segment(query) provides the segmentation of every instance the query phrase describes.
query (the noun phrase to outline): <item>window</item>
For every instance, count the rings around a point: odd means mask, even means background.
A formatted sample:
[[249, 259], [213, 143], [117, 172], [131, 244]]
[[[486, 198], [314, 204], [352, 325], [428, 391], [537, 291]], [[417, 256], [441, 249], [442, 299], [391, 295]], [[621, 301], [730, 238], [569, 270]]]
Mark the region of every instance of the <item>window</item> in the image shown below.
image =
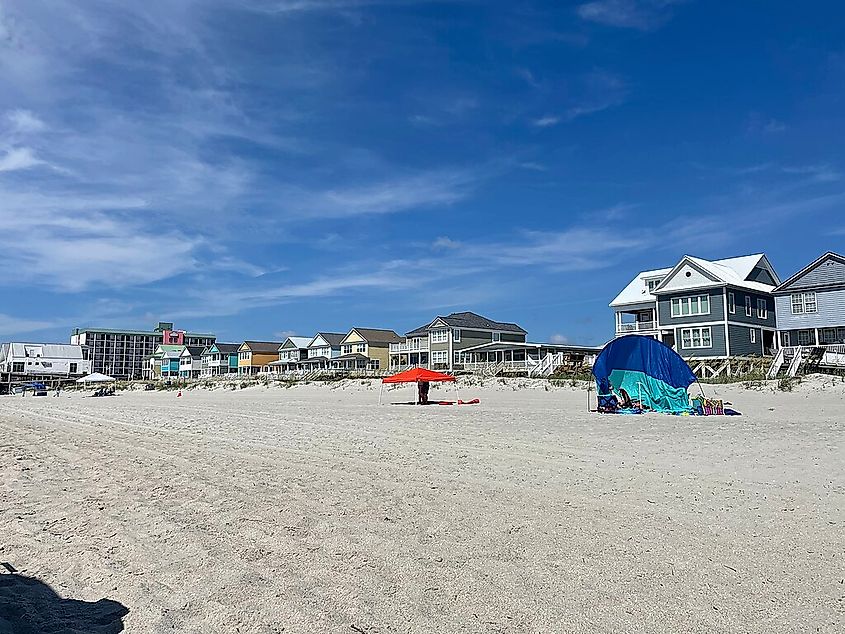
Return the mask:
[[732, 292], [728, 292], [728, 307], [729, 313], [734, 314], [736, 313], [736, 309], [735, 294]]
[[751, 297], [746, 295], [745, 300], [745, 312], [747, 317], [751, 317], [752, 315], [752, 304]]
[[444, 364], [448, 363], [448, 351], [434, 351], [431, 353], [432, 359], [432, 364]]
[[452, 330], [453, 336], [453, 341], [458, 342], [462, 341], [461, 340], [461, 330], [459, 329], [454, 329]]
[[356, 352], [362, 354], [366, 354], [367, 350], [367, 344], [365, 343], [358, 343], [356, 346]]
[[448, 330], [444, 329], [439, 329], [431, 332], [431, 343], [444, 343], [448, 341]]
[[344, 344], [342, 347], [341, 352], [343, 355], [347, 355], [352, 353], [353, 348], [351, 344]]
[[765, 299], [757, 298], [757, 317], [761, 319], [768, 319], [768, 312], [767, 303]]
[[790, 333], [788, 332], [783, 332], [782, 335], [782, 344], [784, 347], [788, 347], [791, 345], [790, 340]]
[[805, 293], [796, 293], [791, 295], [791, 300], [792, 314], [817, 313], [817, 307], [816, 292], [807, 292]]
[[749, 332], [750, 332], [750, 341], [752, 344], [756, 343], [757, 337], [757, 332], [756, 330], [752, 328]]
[[78, 364], [76, 363], [70, 363], [69, 370], [70, 374], [77, 373]]
[[837, 337], [836, 330], [832, 328], [826, 328], [821, 331], [821, 343], [826, 344], [833, 344], [837, 342]]
[[653, 279], [647, 280], [646, 281], [647, 288], [649, 293], [651, 293], [659, 286], [662, 281], [662, 278], [657, 278]]
[[712, 348], [711, 337], [711, 327], [701, 327], [699, 328], [687, 328], [681, 330], [681, 346], [685, 349], [693, 349]]
[[671, 300], [671, 317], [681, 317], [693, 315], [706, 315], [710, 314], [709, 300], [709, 296], [705, 295], [700, 296], [679, 298], [675, 298]]
[[24, 363], [22, 362], [13, 362], [12, 367], [12, 372], [15, 373], [23, 373], [24, 371]]
[[798, 333], [798, 345], [810, 345], [815, 342], [812, 340], [814, 339], [812, 331], [808, 330], [799, 330]]
[[494, 332], [492, 335], [492, 340], [493, 342], [497, 342], [501, 341], [501, 333], [497, 332]]

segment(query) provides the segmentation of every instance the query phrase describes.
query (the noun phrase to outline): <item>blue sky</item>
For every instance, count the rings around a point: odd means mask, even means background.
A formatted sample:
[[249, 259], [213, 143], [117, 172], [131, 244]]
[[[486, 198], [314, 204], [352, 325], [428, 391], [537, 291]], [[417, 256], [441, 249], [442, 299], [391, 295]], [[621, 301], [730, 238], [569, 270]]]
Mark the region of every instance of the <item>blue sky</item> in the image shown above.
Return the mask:
[[612, 334], [613, 318], [607, 304], [638, 270], [671, 265], [686, 253], [712, 259], [765, 251], [783, 279], [828, 249], [842, 251], [845, 241], [845, 44], [845, 7], [835, 3], [598, 0], [592, 2], [355, 0], [148, 0], [144, 2], [0, 0], [0, 225], [5, 245], [0, 308], [0, 339], [65, 340], [73, 326], [150, 327], [161, 318], [188, 329], [216, 332], [221, 340], [263, 339], [364, 326], [410, 330], [438, 314], [467, 309], [525, 326], [531, 339], [600, 344]]

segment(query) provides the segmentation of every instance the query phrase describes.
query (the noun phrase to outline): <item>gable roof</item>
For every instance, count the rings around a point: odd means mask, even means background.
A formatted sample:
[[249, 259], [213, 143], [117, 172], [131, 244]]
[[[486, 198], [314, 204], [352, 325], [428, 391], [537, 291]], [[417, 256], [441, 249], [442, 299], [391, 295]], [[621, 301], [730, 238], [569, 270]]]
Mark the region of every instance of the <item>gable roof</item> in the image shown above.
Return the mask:
[[[664, 284], [687, 262], [712, 279], [714, 285], [728, 285], [760, 292], [772, 292], [774, 286], [754, 281], [747, 280], [754, 269], [760, 266], [771, 272], [775, 281], [779, 281], [776, 273], [763, 253], [712, 261], [686, 255], [673, 267], [640, 272], [609, 305], [612, 307], [651, 302], [656, 301], [656, 294], [660, 293]], [[647, 288], [646, 281], [654, 278], [664, 278], [661, 283], [651, 294]]]
[[236, 354], [240, 348], [240, 344], [232, 343], [216, 343], [206, 349], [216, 348], [219, 353], [224, 354]]
[[205, 348], [201, 346], [185, 346], [179, 356], [187, 356], [186, 353], [193, 357], [197, 357], [201, 356]]
[[339, 347], [342, 340], [346, 337], [346, 333], [333, 333], [319, 332], [309, 341], [308, 347], [313, 347], [315, 341], [318, 337], [322, 337], [330, 347]]
[[279, 348], [291, 349], [296, 348], [298, 349], [303, 348], [307, 348], [312, 340], [312, 338], [297, 336], [291, 336], [286, 339]]
[[[811, 263], [793, 275], [775, 288], [773, 292], [778, 293], [784, 292], [799, 280], [815, 270], [827, 261], [833, 261], [845, 265], [845, 257], [832, 251], [828, 251]], [[823, 286], [818, 287], [823, 289]], [[840, 284], [833, 284], [837, 286]]]
[[25, 357], [30, 356], [29, 352], [33, 353], [33, 359], [36, 353], [39, 357], [50, 358], [83, 359], [82, 346], [75, 344], [45, 343], [15, 342], [10, 342], [7, 348], [14, 357]]
[[246, 346], [251, 352], [260, 353], [277, 353], [281, 343], [277, 342], [257, 341], [244, 341], [238, 348], [242, 349]]
[[451, 327], [459, 328], [493, 330], [507, 332], [512, 332], [522, 334], [527, 334], [527, 332], [515, 323], [505, 322], [498, 322], [473, 312], [469, 311], [448, 314], [447, 316], [438, 316], [429, 324], [428, 328], [439, 320]]
[[369, 344], [383, 344], [398, 343], [402, 341], [402, 337], [392, 330], [388, 329], [356, 328], [351, 329], [344, 338], [344, 341], [354, 331]]

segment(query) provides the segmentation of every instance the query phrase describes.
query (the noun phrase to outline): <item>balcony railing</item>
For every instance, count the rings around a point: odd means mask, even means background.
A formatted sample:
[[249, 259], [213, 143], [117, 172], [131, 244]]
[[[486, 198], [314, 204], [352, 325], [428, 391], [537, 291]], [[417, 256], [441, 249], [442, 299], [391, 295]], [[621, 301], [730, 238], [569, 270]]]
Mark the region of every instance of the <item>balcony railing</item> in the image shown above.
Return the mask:
[[407, 342], [390, 344], [390, 354], [402, 353], [429, 352], [429, 345], [427, 340], [422, 342], [409, 343]]
[[656, 325], [654, 321], [639, 321], [635, 322], [618, 324], [617, 333], [628, 333], [648, 331], [653, 331], [656, 329]]

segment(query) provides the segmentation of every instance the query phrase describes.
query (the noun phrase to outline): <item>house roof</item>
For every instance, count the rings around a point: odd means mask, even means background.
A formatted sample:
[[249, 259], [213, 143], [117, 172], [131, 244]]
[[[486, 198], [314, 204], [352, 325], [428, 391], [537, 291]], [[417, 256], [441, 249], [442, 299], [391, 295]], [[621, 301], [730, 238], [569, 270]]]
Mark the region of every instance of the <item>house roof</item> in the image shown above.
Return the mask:
[[244, 341], [239, 347], [239, 349], [247, 346], [251, 352], [260, 353], [277, 353], [281, 343], [279, 342], [257, 341]]
[[407, 333], [406, 337], [418, 336], [426, 334], [432, 327], [435, 322], [441, 321], [450, 327], [472, 329], [492, 330], [504, 332], [510, 332], [522, 334], [528, 333], [517, 324], [509, 322], [499, 322], [470, 311], [455, 312], [445, 316], [438, 316], [427, 324]]
[[185, 346], [180, 355], [180, 356], [184, 356], [186, 352], [193, 357], [197, 357], [201, 356], [205, 348], [201, 346]]
[[[764, 254], [749, 255], [713, 261], [691, 256], [685, 256], [673, 267], [640, 272], [616, 297], [609, 305], [613, 307], [657, 301], [654, 293], [649, 293], [646, 283], [648, 279], [659, 278], [667, 279], [669, 275], [686, 261], [690, 262], [715, 280], [714, 284], [724, 284], [764, 292], [771, 292], [774, 287], [770, 285], [752, 281], [746, 279], [756, 267], [763, 263], [772, 272], [774, 279], [778, 279], [776, 274], [769, 264]], [[662, 289], [658, 286], [655, 291], [658, 295]]]
[[237, 353], [240, 347], [240, 344], [234, 343], [216, 343], [205, 349], [209, 349], [212, 347], [216, 347], [219, 353], [224, 354], [233, 354]]
[[526, 331], [517, 324], [509, 322], [499, 322], [469, 311], [465, 311], [450, 314], [444, 317], [439, 315], [432, 323], [439, 319], [452, 327], [473, 329], [474, 328], [526, 334]]
[[314, 341], [318, 336], [323, 338], [331, 347], [339, 347], [342, 340], [346, 337], [346, 333], [333, 333], [319, 332], [315, 334], [309, 342], [309, 347], [312, 346]]
[[773, 292], [776, 293], [786, 290], [797, 281], [815, 269], [828, 260], [833, 260], [845, 264], [845, 257], [832, 251], [828, 251], [808, 265], [796, 273], [776, 287]]
[[[307, 348], [312, 339], [312, 338], [297, 336], [292, 336], [287, 338], [280, 348], [287, 347], [288, 349], [297, 348]], [[290, 342], [292, 345], [288, 346], [287, 344]]]
[[34, 353], [34, 349], [38, 348], [38, 355], [47, 358], [58, 358], [83, 359], [82, 346], [73, 344], [38, 343], [20, 342], [13, 342], [9, 344], [9, 349], [14, 357], [26, 357], [28, 350]]
[[[370, 344], [375, 344], [384, 343], [382, 344], [398, 343], [402, 341], [402, 337], [393, 330], [387, 329], [359, 328], [355, 327], [350, 332], [354, 331], [357, 333]], [[349, 336], [348, 334], [344, 338]]]

